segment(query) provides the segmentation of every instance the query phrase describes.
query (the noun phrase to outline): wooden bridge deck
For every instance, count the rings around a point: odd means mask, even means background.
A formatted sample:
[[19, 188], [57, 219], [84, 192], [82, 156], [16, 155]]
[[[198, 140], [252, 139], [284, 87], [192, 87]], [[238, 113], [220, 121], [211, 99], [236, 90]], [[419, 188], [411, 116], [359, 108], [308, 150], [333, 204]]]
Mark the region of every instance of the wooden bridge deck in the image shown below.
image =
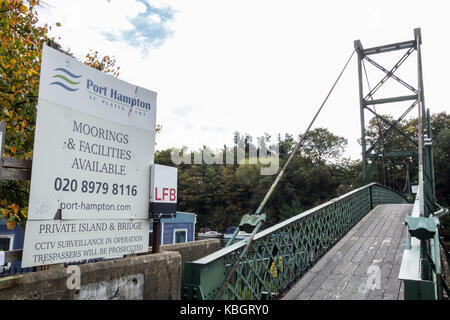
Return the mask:
[[[406, 229], [404, 223], [406, 216], [411, 213], [413, 205], [408, 204], [379, 205], [369, 213], [314, 265], [286, 294], [282, 299], [293, 300], [354, 300], [379, 299], [392, 300], [403, 299], [403, 284], [398, 278], [399, 271], [405, 244], [405, 235]], [[376, 281], [379, 274], [378, 283]]]

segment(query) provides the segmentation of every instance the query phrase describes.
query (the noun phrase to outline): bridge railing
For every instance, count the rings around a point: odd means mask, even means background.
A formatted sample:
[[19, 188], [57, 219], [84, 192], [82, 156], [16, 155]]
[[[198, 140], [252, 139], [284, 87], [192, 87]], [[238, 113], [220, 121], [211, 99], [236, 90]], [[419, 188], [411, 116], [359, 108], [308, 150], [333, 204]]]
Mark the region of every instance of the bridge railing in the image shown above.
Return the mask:
[[417, 194], [411, 216], [406, 219], [407, 230], [406, 239], [406, 247], [403, 254], [399, 275], [399, 279], [404, 281], [404, 296], [405, 300], [441, 300], [443, 297], [443, 289], [450, 293], [441, 272], [441, 263], [439, 233], [439, 220], [437, 215], [445, 210], [442, 208], [433, 214], [426, 216], [420, 216], [419, 209], [420, 203], [419, 194]]
[[182, 298], [190, 300], [235, 299], [256, 300], [276, 298], [304, 273], [361, 219], [375, 206], [386, 203], [408, 203], [404, 197], [392, 190], [376, 183], [372, 183], [343, 195], [266, 229], [256, 234], [248, 250], [238, 265], [221, 296], [216, 297], [233, 266], [238, 260], [246, 245], [248, 240], [241, 241], [196, 261], [186, 263], [182, 293]]

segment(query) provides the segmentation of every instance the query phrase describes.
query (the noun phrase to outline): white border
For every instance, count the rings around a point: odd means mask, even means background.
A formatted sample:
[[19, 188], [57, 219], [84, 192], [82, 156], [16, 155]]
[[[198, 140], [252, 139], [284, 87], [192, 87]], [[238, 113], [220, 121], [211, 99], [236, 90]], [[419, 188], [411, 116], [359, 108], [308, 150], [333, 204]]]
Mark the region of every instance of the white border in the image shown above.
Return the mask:
[[2, 239], [4, 238], [8, 238], [10, 239], [9, 250], [9, 251], [13, 250], [14, 238], [14, 234], [2, 234], [4, 235], [0, 235], [1, 240]]
[[[10, 238], [9, 248], [8, 252], [9, 251], [13, 250], [14, 238], [14, 234], [3, 234], [5, 235], [0, 235], [0, 239]], [[0, 265], [1, 271], [7, 270], [10, 269], [11, 265], [10, 261], [9, 263], [2, 265]]]
[[189, 242], [188, 239], [188, 229], [186, 228], [178, 228], [180, 229], [175, 229], [173, 230], [173, 234], [172, 243], [175, 244], [176, 244], [175, 232], [176, 233], [178, 231], [184, 231], [185, 233], [185, 242], [181, 242], [179, 243], [184, 243]]

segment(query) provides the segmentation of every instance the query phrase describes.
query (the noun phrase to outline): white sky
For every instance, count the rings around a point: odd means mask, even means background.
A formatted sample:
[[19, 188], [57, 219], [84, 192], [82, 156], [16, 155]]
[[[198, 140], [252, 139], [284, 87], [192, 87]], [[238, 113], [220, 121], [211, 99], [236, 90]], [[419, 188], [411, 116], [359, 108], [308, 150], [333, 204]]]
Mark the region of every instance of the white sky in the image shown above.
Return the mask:
[[[146, 50], [123, 41], [110, 41], [104, 33], [117, 34], [134, 28], [129, 20], [145, 10], [145, 5], [134, 0], [86, 0], [70, 1], [46, 0], [43, 8], [39, 10], [40, 22], [52, 24], [60, 21], [62, 27], [52, 27], [52, 34], [60, 38], [59, 42], [81, 59], [92, 49], [115, 57], [120, 69], [120, 79], [158, 92], [157, 122], [164, 127], [157, 137], [157, 150], [186, 145], [190, 150], [206, 145], [214, 148], [232, 144], [234, 131], [258, 136], [268, 131], [275, 137], [286, 132], [297, 135], [305, 130], [353, 50], [353, 41], [359, 39], [365, 48], [413, 39], [413, 29], [419, 26], [422, 30], [423, 44], [422, 51], [426, 105], [434, 113], [450, 110], [446, 101], [448, 83], [445, 76], [450, 73], [450, 61], [446, 58], [450, 45], [446, 38], [450, 29], [449, 2], [436, 0], [378, 1], [345, 0], [339, 1], [193, 0], [147, 1], [150, 5], [161, 8], [169, 6], [177, 12], [166, 26], [173, 32], [160, 46]], [[356, 54], [314, 126], [327, 127], [332, 133], [348, 138], [347, 157], [360, 159], [360, 147], [356, 141], [360, 136], [360, 122], [357, 77], [357, 61]], [[398, 71], [399, 77], [416, 87], [415, 52]], [[399, 115], [407, 109], [407, 103], [377, 106], [377, 111]], [[403, 52], [384, 57], [377, 55], [371, 57], [389, 70]], [[384, 75], [366, 63], [372, 87]], [[389, 81], [379, 96], [411, 94], [394, 84], [400, 91], [388, 91]], [[156, 25], [161, 19], [156, 15], [149, 15], [148, 20]]]

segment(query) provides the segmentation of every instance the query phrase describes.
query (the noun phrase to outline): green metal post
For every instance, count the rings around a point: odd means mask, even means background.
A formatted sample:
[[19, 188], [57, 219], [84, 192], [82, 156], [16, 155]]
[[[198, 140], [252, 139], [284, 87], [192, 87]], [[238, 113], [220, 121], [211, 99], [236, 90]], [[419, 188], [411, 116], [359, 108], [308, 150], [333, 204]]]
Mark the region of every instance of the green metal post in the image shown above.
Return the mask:
[[[426, 131], [429, 138], [430, 130], [428, 124], [428, 119], [429, 113], [426, 113], [425, 104], [423, 80], [421, 49], [422, 41], [420, 28], [415, 28], [414, 32], [416, 44], [418, 77], [418, 93], [420, 113], [422, 115], [420, 126], [425, 129], [421, 137], [419, 137], [419, 141], [424, 138], [424, 134]], [[431, 205], [433, 202], [432, 195], [433, 191], [432, 184], [432, 174], [431, 169], [432, 165], [430, 161], [430, 148], [423, 143], [422, 144], [421, 149], [422, 147], [423, 156], [422, 160], [423, 168], [423, 180], [424, 212], [425, 216], [429, 216], [434, 211]]]
[[[429, 157], [430, 161], [429, 165], [431, 169], [431, 180], [432, 194], [434, 198], [436, 196], [435, 189], [435, 181], [434, 162], [432, 149], [433, 148], [429, 147]], [[427, 112], [427, 121], [428, 121], [427, 125], [428, 129], [428, 133], [430, 141], [432, 141], [433, 137], [431, 123], [430, 109], [428, 107]]]
[[357, 51], [358, 61], [358, 72], [359, 94], [360, 110], [361, 132], [362, 158], [362, 176], [363, 184], [366, 184], [368, 179], [367, 172], [366, 143], [365, 134], [365, 124], [364, 107], [365, 109], [364, 100], [363, 89], [362, 70], [363, 48], [359, 39], [354, 42], [354, 47]]

